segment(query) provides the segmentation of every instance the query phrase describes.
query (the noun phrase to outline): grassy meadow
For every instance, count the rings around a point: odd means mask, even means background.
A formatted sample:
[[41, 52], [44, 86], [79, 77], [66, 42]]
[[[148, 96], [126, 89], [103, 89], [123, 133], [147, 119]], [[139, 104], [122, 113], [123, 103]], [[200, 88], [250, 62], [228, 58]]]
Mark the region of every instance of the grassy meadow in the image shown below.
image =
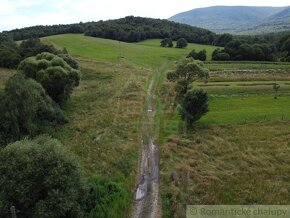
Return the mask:
[[[81, 162], [88, 176], [95, 175], [100, 175], [109, 178], [114, 178], [124, 186], [130, 197], [126, 199], [128, 206], [133, 199], [134, 186], [137, 178], [140, 139], [139, 136], [139, 123], [145, 96], [148, 83], [154, 72], [168, 67], [173, 61], [181, 59], [189, 53], [193, 48], [200, 50], [204, 48], [208, 50], [209, 57], [215, 47], [211, 46], [203, 46], [192, 44], [191, 43], [187, 49], [165, 48], [160, 47], [160, 40], [148, 40], [138, 43], [127, 43], [111, 40], [88, 37], [76, 34], [68, 34], [46, 37], [41, 40], [47, 43], [52, 44], [61, 49], [65, 47], [71, 55], [77, 59], [81, 66], [82, 77], [81, 84], [74, 92], [69, 102], [66, 106], [65, 110], [69, 117], [70, 122], [58, 130], [55, 137], [61, 140], [62, 143], [79, 156]], [[165, 74], [163, 76], [158, 83], [159, 87], [161, 85]], [[127, 207], [125, 217], [130, 212]]]
[[[76, 88], [64, 109], [69, 118], [70, 122], [56, 130], [55, 136], [74, 153], [78, 156], [88, 177], [96, 175], [114, 179], [124, 187], [128, 194], [126, 200], [127, 206], [120, 216], [128, 217], [135, 187], [138, 165], [140, 138], [139, 132], [140, 118], [150, 78], [154, 78], [154, 73], [161, 71], [157, 81], [156, 106], [156, 138], [159, 146], [160, 162], [160, 189], [164, 217], [185, 217], [185, 204], [290, 204], [290, 178], [289, 174], [290, 166], [290, 63], [250, 62], [209, 62], [212, 51], [217, 47], [204, 45], [190, 44], [186, 49], [166, 48], [160, 47], [160, 40], [148, 40], [136, 43], [127, 43], [104, 39], [89, 37], [78, 34], [66, 34], [42, 38], [42, 41], [61, 49], [65, 47], [72, 56], [77, 59], [81, 67], [82, 77], [80, 86]], [[204, 65], [211, 70], [209, 82], [197, 81], [192, 87], [206, 90], [210, 97], [209, 105], [210, 111], [197, 124], [194, 130], [185, 129], [174, 104], [174, 84], [167, 82], [164, 69], [170, 69], [174, 63], [187, 55], [192, 49], [207, 50], [208, 60]], [[0, 89], [14, 71], [0, 69]], [[273, 83], [278, 83], [281, 87], [278, 92], [278, 98], [274, 99]]]
[[50, 43], [59, 48], [66, 47], [68, 51], [71, 55], [92, 58], [100, 61], [104, 61], [114, 63], [126, 62], [134, 65], [152, 68], [160, 68], [160, 66], [169, 61], [175, 61], [189, 54], [192, 49], [200, 50], [205, 49], [207, 50], [208, 60], [210, 60], [213, 50], [218, 47], [213, 46], [201, 45], [189, 43], [187, 48], [183, 49], [171, 48], [164, 48], [160, 46], [160, 39], [146, 40], [142, 42], [134, 43], [128, 43], [105, 39], [84, 36], [80, 34], [64, 34], [66, 35], [61, 35], [46, 37], [42, 39], [43, 42]]
[[290, 201], [289, 196], [290, 182], [289, 184], [290, 148], [290, 125], [289, 121], [275, 121], [264, 121], [240, 124], [221, 126], [213, 126], [199, 127], [196, 131], [179, 134], [173, 134], [167, 138], [160, 151], [161, 157], [161, 166], [162, 170], [161, 177], [162, 182], [161, 189], [163, 204], [163, 217], [185, 217], [185, 204], [236, 204], [240, 205], [257, 204], [264, 204], [268, 205], [277, 204], [287, 205]]
[[[163, 98], [159, 102], [159, 110], [164, 112], [159, 114], [159, 144], [161, 144], [161, 188], [164, 217], [185, 217], [185, 204], [289, 204], [290, 200], [289, 193], [290, 188], [288, 170], [289, 172], [290, 142], [290, 70], [284, 69], [274, 69], [272, 64], [266, 64], [263, 70], [256, 70], [255, 66], [246, 70], [231, 70], [227, 72], [211, 71], [209, 82], [198, 81], [193, 83], [193, 88], [202, 89], [208, 92], [210, 98], [209, 103], [209, 112], [197, 122], [194, 130], [187, 130], [181, 121], [177, 110], [173, 105], [173, 99], [174, 88], [172, 83], [165, 82], [159, 91]], [[277, 99], [273, 99], [275, 95], [273, 88], [274, 82], [280, 85]], [[236, 68], [240, 67], [241, 63], [237, 63]]]

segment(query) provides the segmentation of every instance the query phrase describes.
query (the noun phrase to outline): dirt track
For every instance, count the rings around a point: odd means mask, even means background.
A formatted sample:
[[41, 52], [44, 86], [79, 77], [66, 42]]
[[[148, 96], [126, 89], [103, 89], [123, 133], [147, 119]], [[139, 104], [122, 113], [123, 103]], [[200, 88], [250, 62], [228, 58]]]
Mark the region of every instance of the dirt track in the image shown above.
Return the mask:
[[154, 142], [154, 119], [155, 113], [153, 100], [157, 82], [155, 77], [153, 76], [150, 83], [147, 93], [144, 110], [141, 121], [140, 148], [141, 156], [140, 154], [139, 171], [139, 178], [138, 182], [136, 186], [135, 195], [135, 204], [134, 209], [132, 215], [133, 218], [139, 218], [148, 217], [152, 218], [159, 217], [160, 211], [158, 204], [158, 193], [159, 195], [158, 182], [159, 167], [158, 158], [158, 151], [157, 146]]

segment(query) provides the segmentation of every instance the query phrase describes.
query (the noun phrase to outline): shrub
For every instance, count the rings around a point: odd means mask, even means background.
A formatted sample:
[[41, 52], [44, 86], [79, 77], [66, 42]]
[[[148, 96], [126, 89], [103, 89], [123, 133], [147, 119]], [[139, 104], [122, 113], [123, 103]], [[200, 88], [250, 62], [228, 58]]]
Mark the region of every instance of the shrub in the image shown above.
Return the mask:
[[205, 61], [206, 59], [206, 50], [205, 49], [201, 50], [198, 54], [198, 55], [197, 59], [201, 61]]
[[187, 40], [185, 38], [182, 38], [178, 39], [176, 44], [176, 48], [183, 48], [187, 47]]
[[8, 38], [6, 39], [2, 39], [4, 40], [0, 41], [0, 67], [9, 68], [16, 68], [19, 63], [22, 59], [22, 58], [20, 54], [18, 46], [13, 41]]
[[205, 49], [199, 52], [196, 52], [194, 48], [187, 56], [187, 58], [191, 58], [190, 57], [196, 60], [205, 61], [206, 59], [206, 51]]
[[167, 38], [165, 38], [161, 40], [160, 45], [162, 47], [166, 47], [168, 43], [169, 39]]
[[78, 65], [77, 61], [76, 61], [73, 59], [67, 54], [59, 54], [58, 56], [60, 57], [68, 64], [74, 69], [78, 70], [79, 69], [79, 65]]
[[[34, 79], [41, 84], [52, 99], [56, 102], [61, 104], [66, 102], [72, 92], [73, 88], [79, 85], [80, 77], [80, 73], [78, 69], [77, 65], [70, 57], [66, 55], [57, 56], [53, 54], [49, 53], [41, 53], [34, 57], [28, 58], [21, 62], [18, 68], [18, 71], [25, 75], [28, 78]], [[65, 58], [63, 60], [62, 56]]]
[[212, 56], [212, 60], [217, 61], [228, 61], [230, 60], [230, 56], [229, 54], [225, 52], [220, 52], [222, 53], [218, 53]]
[[42, 44], [39, 38], [31, 38], [24, 41], [20, 44], [20, 53], [23, 58], [24, 58], [37, 55], [38, 54], [43, 52], [47, 52], [56, 54], [60, 52], [51, 45]]
[[16, 74], [8, 80], [4, 92], [0, 96], [0, 129], [2, 145], [19, 139], [24, 136], [31, 135], [35, 135], [44, 131], [45, 128], [59, 123], [63, 123], [67, 121], [59, 107], [46, 93], [42, 86], [34, 80], [30, 79], [26, 80], [22, 74]]
[[89, 179], [88, 183], [89, 189], [89, 193], [86, 202], [86, 217], [91, 218], [97, 217], [100, 218], [105, 218], [110, 217], [112, 218], [125, 217], [129, 205], [128, 204], [130, 197], [123, 186], [119, 183], [111, 179], [107, 179], [99, 177], [94, 177]]
[[0, 196], [0, 201], [1, 209], [8, 211], [11, 206], [15, 206], [18, 211], [19, 209], [18, 217], [41, 217], [45, 218], [74, 217], [82, 217], [82, 209], [86, 195], [86, 188], [83, 181], [80, 167], [75, 157], [66, 150], [58, 141], [46, 136], [41, 136], [33, 140], [22, 140], [9, 145], [0, 151], [0, 185], [1, 189]]
[[160, 46], [163, 47], [167, 47], [172, 48], [173, 47], [173, 43], [171, 38], [165, 38], [160, 42]]
[[169, 82], [174, 82], [177, 78], [177, 76], [175, 72], [168, 72], [166, 76], [167, 76], [167, 80], [171, 81]]

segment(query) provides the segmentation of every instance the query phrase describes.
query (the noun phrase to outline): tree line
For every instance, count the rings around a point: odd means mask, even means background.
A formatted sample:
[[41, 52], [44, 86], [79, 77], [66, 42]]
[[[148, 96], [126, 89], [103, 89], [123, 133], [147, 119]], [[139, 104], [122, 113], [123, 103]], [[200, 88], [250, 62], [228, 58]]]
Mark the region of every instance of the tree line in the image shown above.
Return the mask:
[[49, 52], [55, 54], [59, 54], [63, 51], [56, 50], [53, 46], [44, 44], [40, 42], [39, 38], [32, 38], [25, 40], [20, 43], [20, 45], [16, 44], [9, 35], [5, 34], [0, 34], [0, 67], [7, 68], [13, 68], [13, 69], [17, 68], [17, 67], [21, 61], [28, 57], [36, 55], [42, 52]]
[[188, 42], [204, 44], [213, 44], [223, 46], [226, 37], [222, 37], [208, 30], [166, 20], [129, 16], [124, 18], [113, 20], [93, 22], [82, 23], [63, 25], [39, 26], [30, 27], [8, 31], [4, 31], [2, 34], [9, 35], [14, 41], [25, 40], [31, 38], [37, 38], [54, 35], [69, 33], [83, 33], [88, 36], [98, 37], [102, 38], [111, 39], [127, 42], [136, 42], [144, 40], [157, 38], [161, 39], [166, 38], [171, 38], [172, 40], [176, 40], [180, 38], [185, 38]]
[[281, 61], [290, 61], [290, 32], [283, 33], [279, 33], [263, 35], [253, 36], [238, 36], [232, 37], [228, 36], [229, 41], [226, 43], [224, 43], [224, 48], [222, 49], [220, 48], [215, 50], [212, 55], [212, 60], [219, 61]]
[[158, 19], [146, 18], [129, 16], [117, 20], [101, 21], [89, 27], [87, 31], [85, 31], [85, 35], [97, 37], [113, 39], [121, 41], [130, 42], [136, 42], [148, 39], [161, 38], [171, 38], [172, 40], [176, 40], [180, 38], [185, 38], [189, 42], [204, 44], [211, 44], [215, 38], [215, 34], [213, 32], [203, 29], [173, 22], [171, 21]]

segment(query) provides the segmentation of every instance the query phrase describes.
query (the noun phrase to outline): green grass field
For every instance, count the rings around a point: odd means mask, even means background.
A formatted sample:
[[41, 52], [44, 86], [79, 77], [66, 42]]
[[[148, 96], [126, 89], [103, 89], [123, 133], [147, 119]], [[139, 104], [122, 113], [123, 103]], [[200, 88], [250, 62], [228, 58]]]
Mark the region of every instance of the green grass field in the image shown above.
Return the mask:
[[[193, 83], [193, 87], [207, 91], [210, 97], [209, 106], [210, 111], [203, 117], [198, 122], [193, 130], [185, 128], [176, 109], [173, 105], [174, 99], [174, 85], [166, 81], [158, 94], [162, 97], [158, 103], [159, 144], [161, 145], [160, 157], [161, 163], [161, 192], [164, 217], [185, 217], [185, 204], [289, 204], [290, 177], [285, 173], [289, 170], [290, 110], [290, 70], [280, 70], [280, 66], [287, 67], [282, 63], [275, 71], [274, 64], [266, 64], [258, 70], [254, 69], [262, 63], [237, 63], [223, 63], [226, 71], [222, 72], [215, 71], [210, 73], [211, 77], [208, 82], [198, 81]], [[277, 83], [281, 86], [278, 92], [278, 98], [274, 99], [273, 83]], [[229, 72], [226, 68], [232, 68]]]
[[[233, 82], [210, 82], [206, 84], [202, 83], [194, 83], [193, 88], [200, 88], [208, 92], [210, 96], [210, 112], [199, 121], [202, 123], [211, 125], [216, 124], [227, 124], [266, 120], [290, 119], [290, 84], [284, 81], [258, 81], [244, 82], [237, 81]], [[280, 84], [280, 88], [278, 92], [278, 98], [274, 99], [275, 94], [273, 88], [274, 83]]]
[[[158, 78], [156, 98], [157, 114], [156, 118], [157, 140], [160, 150], [160, 193], [162, 197], [163, 217], [185, 217], [184, 205], [189, 204], [290, 204], [289, 152], [290, 130], [290, 63], [248, 62], [206, 62], [205, 64], [211, 71], [211, 77], [207, 84], [200, 81], [194, 83], [193, 87], [202, 88], [210, 94], [209, 113], [200, 120], [193, 131], [186, 129], [181, 121], [174, 104], [174, 85], [165, 80], [165, 71]], [[80, 86], [75, 89], [64, 110], [71, 121], [58, 129], [55, 135], [66, 146], [78, 156], [88, 177], [94, 175], [117, 179], [125, 187], [131, 199], [125, 199], [128, 203], [132, 203], [134, 187], [138, 168], [139, 146], [139, 121], [149, 80], [158, 69], [170, 69], [174, 62], [186, 56], [193, 48], [197, 50], [206, 49], [209, 56], [215, 47], [191, 44], [186, 49], [164, 48], [159, 46], [160, 40], [148, 40], [137, 43], [125, 43], [111, 40], [88, 37], [77, 34], [68, 34], [42, 38], [43, 42], [52, 44], [60, 48], [65, 48], [81, 63], [82, 79]], [[0, 73], [0, 89], [13, 72], [2, 69]], [[275, 81], [282, 86], [275, 101], [272, 86]], [[127, 217], [130, 210], [130, 205], [125, 210], [123, 217]]]
[[[147, 80], [151, 75], [150, 71], [123, 64], [116, 65], [111, 63], [98, 61], [86, 58], [77, 59], [81, 66], [82, 78], [80, 86], [74, 90], [70, 100], [65, 107], [65, 112], [69, 118], [69, 123], [59, 128], [56, 132], [55, 137], [57, 138], [74, 153], [78, 156], [86, 174], [89, 177], [97, 175], [118, 183], [124, 188], [127, 194], [122, 201], [127, 203], [123, 211], [115, 211], [111, 208], [105, 208], [105, 210], [109, 210], [121, 217], [128, 217], [130, 212], [138, 166], [139, 148], [139, 134], [138, 129], [140, 112], [142, 109], [145, 93], [146, 93], [144, 88]], [[112, 204], [118, 204], [118, 202], [112, 202]]]
[[[288, 63], [234, 62], [225, 63], [207, 62], [205, 66], [213, 71], [209, 83], [197, 82], [193, 86], [207, 90], [210, 96], [210, 112], [200, 120], [194, 131], [183, 130], [183, 125], [173, 104], [174, 96], [174, 86], [166, 81], [163, 73], [158, 84], [158, 92], [156, 126], [159, 131], [160, 158], [161, 176], [160, 185], [164, 217], [184, 217], [184, 204], [289, 204], [289, 176], [284, 176], [289, 169], [289, 161], [290, 76]], [[138, 137], [138, 110], [141, 111], [142, 97], [132, 106], [136, 110], [134, 119], [121, 115], [109, 106], [115, 100], [107, 100], [111, 94], [122, 88], [130, 71], [142, 89], [135, 94], [143, 96], [146, 89], [146, 82], [156, 68], [160, 69], [187, 55], [192, 48], [200, 51], [204, 46], [191, 45], [186, 49], [177, 49], [161, 48], [158, 40], [149, 40], [137, 43], [125, 43], [109, 40], [86, 37], [79, 35], [62, 35], [44, 38], [45, 42], [52, 43], [60, 48], [66, 47], [70, 53], [79, 59], [85, 70], [84, 78], [80, 89], [75, 91], [68, 111], [72, 121], [65, 127], [60, 130], [59, 138], [81, 157], [83, 164], [91, 172], [112, 177], [119, 170], [129, 169], [133, 170], [137, 163], [138, 153], [137, 147]], [[282, 86], [275, 101], [272, 86], [275, 81]], [[111, 114], [115, 114], [118, 125], [112, 125]], [[121, 104], [120, 109], [126, 113], [132, 109]], [[139, 77], [138, 76], [144, 67], [151, 70]], [[133, 185], [134, 172], [126, 181]], [[124, 104], [131, 95], [124, 94]], [[113, 77], [106, 82], [102, 78]], [[215, 48], [206, 46], [207, 51]], [[102, 63], [110, 63], [104, 67]]]
[[136, 43], [130, 43], [120, 42], [113, 40], [104, 39], [84, 36], [79, 34], [68, 34], [64, 35], [61, 35], [46, 37], [41, 40], [52, 44], [59, 48], [66, 47], [71, 55], [92, 58], [101, 61], [107, 61], [113, 63], [127, 62], [133, 64], [140, 66], [153, 68], [157, 68], [169, 61], [174, 61], [184, 57], [193, 49], [199, 50], [206, 49], [208, 57], [210, 60], [213, 50], [218, 47], [203, 45], [193, 44], [189, 43], [188, 47], [184, 49], [170, 48], [166, 48], [160, 47], [160, 40], [154, 39]]
[[243, 123], [259, 121], [264, 120], [277, 120], [290, 119], [290, 97], [288, 96], [279, 97], [275, 100], [272, 96], [250, 96], [248, 97], [233, 97], [217, 98], [213, 98], [210, 102], [210, 112], [200, 120], [200, 124], [205, 124], [212, 125], [216, 124], [221, 125], [228, 124]]
[[289, 181], [290, 151], [289, 147], [290, 131], [290, 121], [280, 121], [270, 122], [259, 122], [236, 125], [201, 127], [193, 131], [172, 134], [161, 147], [161, 192], [163, 203], [163, 217], [185, 217], [185, 210], [184, 205], [189, 204], [211, 205], [236, 204], [240, 205], [257, 204], [273, 205], [277, 204], [288, 205], [290, 201], [289, 193], [290, 185]]

